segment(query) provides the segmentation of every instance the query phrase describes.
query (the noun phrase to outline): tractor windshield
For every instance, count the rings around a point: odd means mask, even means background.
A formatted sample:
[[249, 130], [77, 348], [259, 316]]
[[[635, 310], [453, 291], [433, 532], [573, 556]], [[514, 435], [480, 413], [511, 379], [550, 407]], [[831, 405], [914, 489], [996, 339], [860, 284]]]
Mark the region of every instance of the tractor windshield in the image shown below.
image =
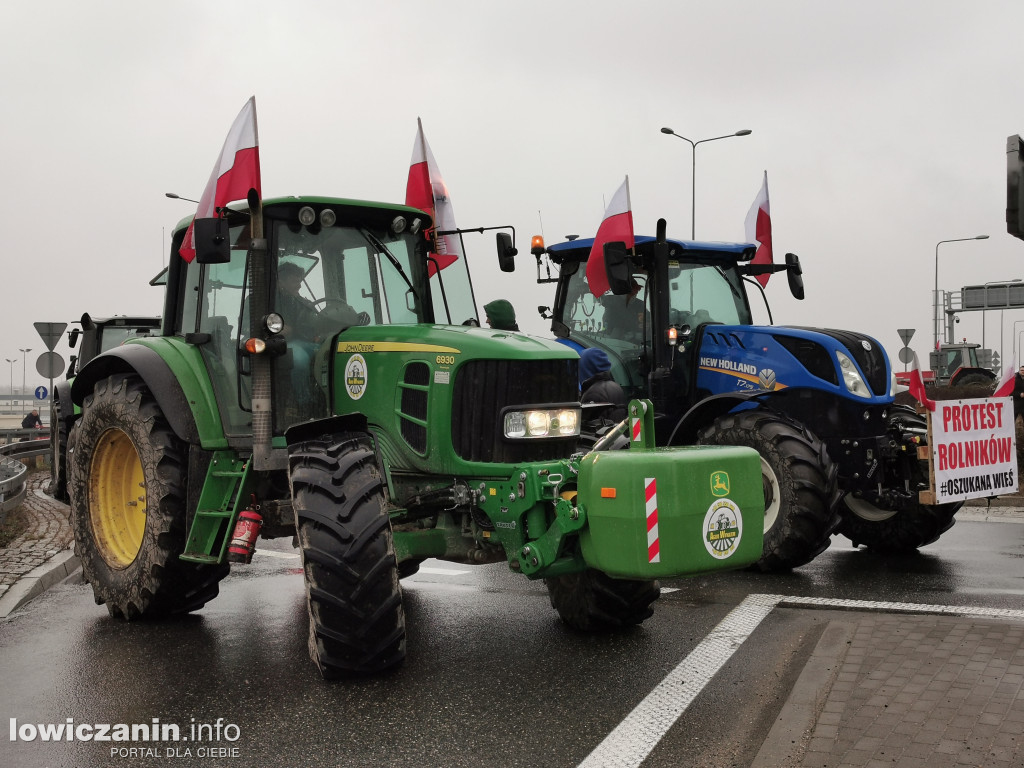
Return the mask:
[[669, 263], [669, 323], [679, 327], [687, 325], [693, 328], [703, 323], [713, 322], [727, 324], [751, 324], [751, 319], [748, 304], [738, 276], [734, 270], [726, 270], [716, 265], [673, 261]]

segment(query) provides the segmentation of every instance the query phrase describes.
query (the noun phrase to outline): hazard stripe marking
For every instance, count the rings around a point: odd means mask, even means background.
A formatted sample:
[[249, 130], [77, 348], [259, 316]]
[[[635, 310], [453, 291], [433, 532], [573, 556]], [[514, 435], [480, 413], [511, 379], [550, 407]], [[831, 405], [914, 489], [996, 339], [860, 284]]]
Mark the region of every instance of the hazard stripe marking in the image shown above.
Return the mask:
[[758, 594], [751, 594], [726, 616], [677, 667], [672, 670], [580, 764], [578, 768], [638, 768], [708, 683], [764, 619], [778, 606], [840, 608], [870, 611], [889, 611], [928, 614], [1024, 619], [1024, 610], [963, 606], [951, 606]]

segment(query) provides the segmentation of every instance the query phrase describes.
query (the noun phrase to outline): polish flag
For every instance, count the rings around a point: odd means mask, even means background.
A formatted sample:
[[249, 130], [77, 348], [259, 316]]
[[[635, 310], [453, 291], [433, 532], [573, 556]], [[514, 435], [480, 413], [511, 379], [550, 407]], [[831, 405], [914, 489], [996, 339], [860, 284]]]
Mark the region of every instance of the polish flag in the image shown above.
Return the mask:
[[599, 297], [609, 290], [604, 257], [603, 247], [606, 242], [624, 241], [628, 250], [634, 248], [634, 232], [629, 190], [628, 176], [616, 192], [606, 210], [604, 218], [598, 229], [588, 258], [586, 276], [592, 294]]
[[1001, 378], [997, 384], [992, 397], [1012, 397], [1014, 389], [1015, 380], [1015, 373], [1017, 368], [1016, 357], [1014, 356], [1009, 365], [1005, 370]]
[[[434, 232], [454, 230], [456, 226], [453, 208], [448, 190], [424, 135], [421, 121], [418, 117], [418, 128], [407, 182], [406, 205], [420, 209], [432, 216]], [[437, 236], [433, 234], [434, 248], [431, 257], [437, 261], [437, 269], [443, 269], [455, 262], [462, 256], [461, 242], [458, 235]], [[428, 271], [431, 276], [435, 273], [435, 266], [431, 260]]]
[[[759, 244], [751, 264], [773, 264], [772, 239], [769, 200], [767, 181], [767, 174], [765, 170], [763, 185], [745, 219], [745, 241]], [[771, 274], [755, 275], [757, 281], [764, 287], [770, 278]]]
[[[254, 95], [247, 102], [232, 125], [199, 203], [195, 218], [212, 218], [230, 202], [247, 198], [250, 189], [255, 189], [258, 195], [262, 198], [255, 99]], [[195, 257], [193, 226], [191, 222], [178, 253], [188, 262], [192, 262]]]
[[916, 353], [913, 353], [912, 367], [910, 371], [908, 387], [910, 393], [915, 399], [929, 410], [935, 411], [935, 402], [927, 397], [918, 359]]

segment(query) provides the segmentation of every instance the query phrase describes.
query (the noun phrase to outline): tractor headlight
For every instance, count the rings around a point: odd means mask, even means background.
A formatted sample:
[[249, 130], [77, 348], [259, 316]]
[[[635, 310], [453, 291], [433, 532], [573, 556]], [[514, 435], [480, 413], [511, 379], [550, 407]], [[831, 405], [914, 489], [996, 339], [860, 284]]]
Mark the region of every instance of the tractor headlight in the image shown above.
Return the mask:
[[871, 398], [871, 393], [852, 360], [843, 352], [837, 351], [836, 355], [842, 374], [844, 383], [847, 389], [851, 394], [866, 398]]
[[503, 433], [506, 438], [515, 439], [523, 439], [579, 436], [580, 408], [559, 408], [557, 409], [534, 409], [512, 410], [505, 412], [503, 420]]

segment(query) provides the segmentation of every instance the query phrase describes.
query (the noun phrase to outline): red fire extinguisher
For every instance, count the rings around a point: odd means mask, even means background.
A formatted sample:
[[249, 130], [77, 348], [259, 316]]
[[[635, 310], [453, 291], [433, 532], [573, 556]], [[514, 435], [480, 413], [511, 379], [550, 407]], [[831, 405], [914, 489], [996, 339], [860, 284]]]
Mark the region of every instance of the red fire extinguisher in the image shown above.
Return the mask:
[[227, 558], [228, 562], [246, 564], [250, 563], [255, 550], [255, 544], [264, 520], [259, 512], [260, 507], [256, 502], [254, 494], [248, 507], [240, 512], [229, 544]]

